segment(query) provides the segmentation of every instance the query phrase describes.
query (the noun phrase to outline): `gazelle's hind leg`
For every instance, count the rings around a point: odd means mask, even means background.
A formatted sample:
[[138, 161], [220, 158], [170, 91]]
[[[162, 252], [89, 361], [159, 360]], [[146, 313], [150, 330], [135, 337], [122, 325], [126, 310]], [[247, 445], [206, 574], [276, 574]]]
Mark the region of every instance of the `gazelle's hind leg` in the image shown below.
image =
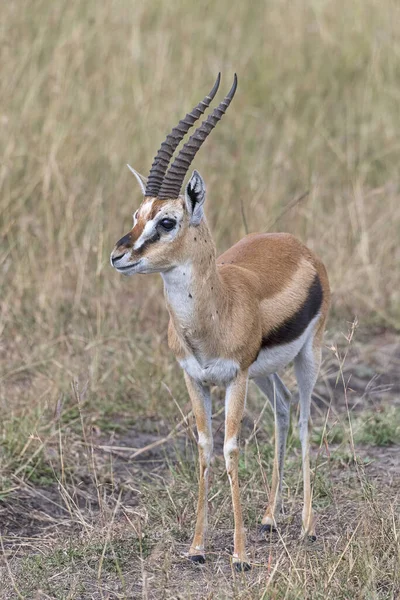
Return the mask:
[[317, 379], [321, 360], [321, 352], [319, 340], [319, 336], [311, 336], [306, 342], [295, 359], [294, 363], [296, 378], [298, 383], [300, 411], [299, 426], [299, 432], [302, 450], [304, 501], [302, 518], [303, 524], [303, 534], [312, 540], [316, 540], [314, 518], [312, 506], [309, 447], [311, 395]]
[[261, 390], [268, 398], [274, 411], [275, 419], [275, 452], [273, 468], [271, 491], [267, 508], [262, 520], [262, 531], [270, 531], [276, 528], [276, 517], [281, 508], [281, 499], [283, 476], [285, 454], [290, 415], [290, 402], [291, 394], [277, 374], [255, 378], [254, 381]]

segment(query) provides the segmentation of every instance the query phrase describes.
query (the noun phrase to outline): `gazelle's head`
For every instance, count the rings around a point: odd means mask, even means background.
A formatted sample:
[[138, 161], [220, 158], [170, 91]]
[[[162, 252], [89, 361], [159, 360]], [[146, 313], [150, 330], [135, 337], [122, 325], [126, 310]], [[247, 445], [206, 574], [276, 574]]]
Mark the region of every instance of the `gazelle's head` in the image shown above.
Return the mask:
[[205, 184], [199, 173], [194, 171], [186, 187], [184, 195], [180, 193], [185, 176], [198, 150], [211, 131], [222, 117], [234, 96], [237, 85], [236, 74], [231, 90], [219, 105], [200, 126], [184, 145], [168, 170], [168, 166], [174, 152], [186, 133], [209, 106], [219, 87], [220, 76], [219, 74], [212, 90], [171, 132], [161, 146], [155, 158], [147, 180], [129, 166], [139, 183], [144, 199], [133, 217], [133, 228], [117, 242], [111, 254], [111, 264], [120, 272], [127, 275], [138, 273], [163, 272], [186, 261], [192, 247], [193, 236], [188, 234], [203, 221], [203, 206], [205, 199]]

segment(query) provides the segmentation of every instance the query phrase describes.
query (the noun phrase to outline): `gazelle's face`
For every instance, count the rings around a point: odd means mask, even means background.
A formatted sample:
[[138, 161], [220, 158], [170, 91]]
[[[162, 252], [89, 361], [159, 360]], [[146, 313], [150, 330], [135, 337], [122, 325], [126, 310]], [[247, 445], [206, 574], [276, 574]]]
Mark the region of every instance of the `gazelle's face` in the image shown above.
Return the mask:
[[144, 178], [132, 168], [128, 166], [135, 176], [141, 188], [144, 198], [143, 202], [134, 215], [134, 224], [132, 230], [118, 241], [110, 257], [111, 264], [119, 272], [125, 274], [163, 272], [181, 264], [187, 260], [190, 250], [188, 231], [189, 227], [198, 227], [203, 219], [203, 205], [205, 198], [205, 185], [199, 173], [194, 171], [185, 191], [185, 197], [180, 196], [183, 180], [191, 163], [202, 144], [228, 108], [237, 88], [237, 79], [236, 74], [230, 91], [184, 145], [167, 171], [170, 160], [183, 137], [209, 106], [218, 89], [220, 78], [220, 73], [210, 93], [188, 114], [173, 129], [162, 144], [153, 162], [148, 179]]
[[119, 272], [126, 275], [131, 275], [135, 273], [143, 273], [164, 272], [187, 261], [191, 253], [190, 235], [188, 235], [189, 228], [197, 228], [203, 218], [203, 207], [206, 192], [204, 182], [199, 173], [194, 171], [185, 191], [185, 197], [169, 200], [145, 196], [143, 202], [133, 216], [134, 222], [132, 230], [117, 242], [111, 254], [111, 265]]
[[119, 272], [126, 275], [131, 275], [135, 273], [142, 273], [163, 272], [181, 263], [184, 259], [183, 240], [190, 221], [190, 217], [187, 212], [185, 200], [181, 198], [173, 200], [160, 200], [156, 198], [145, 197], [141, 205], [133, 217], [134, 221], [133, 229], [117, 242], [111, 254], [111, 265]]

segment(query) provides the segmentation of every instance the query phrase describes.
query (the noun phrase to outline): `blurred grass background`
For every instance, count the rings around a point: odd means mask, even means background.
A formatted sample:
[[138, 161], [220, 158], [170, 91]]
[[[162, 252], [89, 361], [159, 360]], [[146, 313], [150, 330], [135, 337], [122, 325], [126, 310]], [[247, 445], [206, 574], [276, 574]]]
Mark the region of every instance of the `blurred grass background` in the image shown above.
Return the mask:
[[114, 243], [131, 225], [131, 214], [140, 201], [139, 189], [124, 164], [128, 162], [147, 175], [154, 154], [169, 128], [209, 90], [219, 69], [223, 72], [222, 93], [229, 88], [234, 71], [239, 75], [239, 92], [227, 116], [196, 158], [196, 166], [205, 176], [209, 191], [207, 212], [221, 252], [245, 234], [240, 203], [251, 232], [268, 228], [286, 204], [309, 189], [309, 197], [274, 225], [273, 229], [291, 231], [313, 247], [327, 264], [335, 296], [335, 311], [346, 308], [349, 314], [378, 316], [382, 320], [399, 324], [399, 157], [399, 5], [388, 1], [282, 1], [226, 4], [210, 2], [68, 2], [7, 3], [2, 20], [1, 135], [2, 152], [1, 209], [2, 328], [21, 327], [21, 321], [35, 314], [35, 329], [41, 325], [49, 338], [59, 334], [66, 320], [74, 320], [74, 313], [99, 305], [105, 313], [100, 322], [107, 331], [114, 326], [116, 313], [129, 312], [153, 294], [157, 307], [160, 283], [157, 277], [125, 281], [108, 268], [108, 255]]
[[[116, 240], [131, 227], [131, 216], [141, 200], [139, 189], [125, 162], [147, 175], [153, 157], [166, 133], [210, 88], [219, 69], [223, 74], [221, 95], [229, 89], [234, 71], [238, 73], [240, 87], [228, 114], [196, 158], [195, 165], [205, 177], [209, 192], [206, 210], [220, 252], [246, 234], [243, 213], [250, 232], [267, 229], [291, 231], [314, 249], [326, 263], [333, 291], [332, 324], [357, 317], [365, 324], [377, 322], [396, 327], [400, 326], [399, 245], [400, 224], [399, 59], [399, 5], [388, 0], [259, 2], [247, 3], [203, 2], [75, 2], [39, 0], [4, 4], [1, 25], [1, 81], [0, 262], [1, 406], [11, 419], [15, 410], [32, 415], [32, 408], [54, 406], [60, 393], [69, 393], [72, 378], [88, 383], [94, 405], [116, 409], [130, 398], [138, 414], [159, 411], [161, 378], [179, 394], [183, 380], [166, 346], [167, 315], [164, 307], [161, 280], [157, 275], [124, 279], [109, 267], [108, 256]], [[278, 219], [288, 204], [308, 190], [308, 196]], [[168, 398], [162, 404], [168, 412]]]
[[[167, 316], [163, 301], [161, 280], [157, 275], [123, 278], [109, 267], [109, 254], [116, 240], [131, 228], [132, 214], [142, 200], [138, 186], [126, 167], [127, 161], [146, 176], [155, 153], [166, 134], [210, 89], [219, 70], [223, 73], [219, 100], [230, 87], [234, 71], [239, 75], [239, 90], [225, 118], [196, 157], [194, 165], [202, 174], [209, 190], [206, 211], [220, 253], [249, 231], [290, 231], [315, 250], [326, 264], [334, 294], [327, 341], [355, 315], [365, 327], [375, 324], [394, 329], [400, 328], [400, 140], [400, 4], [391, 0], [276, 0], [247, 2], [131, 1], [20, 0], [1, 4], [0, 153], [0, 405], [2, 412], [0, 474], [4, 490], [19, 485], [18, 476], [32, 480], [32, 464], [41, 482], [47, 477], [45, 449], [52, 445], [58, 420], [72, 428], [80, 418], [70, 381], [77, 380], [84, 389], [86, 418], [102, 430], [135, 423], [143, 417], [177, 418], [171, 395], [186, 403], [183, 378], [166, 345]], [[284, 208], [308, 191], [308, 195], [287, 213]], [[69, 457], [72, 473], [76, 457]]]
[[[171, 403], [159, 386], [163, 379], [175, 394], [185, 394], [181, 374], [166, 346], [167, 318], [159, 275], [123, 278], [109, 267], [109, 254], [116, 240], [131, 228], [132, 214], [142, 199], [136, 182], [124, 164], [128, 162], [146, 176], [159, 145], [173, 125], [208, 92], [219, 70], [223, 75], [220, 97], [229, 89], [234, 72], [238, 73], [240, 87], [227, 115], [197, 156], [194, 165], [203, 174], [209, 190], [206, 211], [220, 252], [245, 235], [245, 220], [250, 231], [273, 230], [292, 232], [314, 249], [326, 264], [334, 293], [330, 328], [356, 316], [364, 323], [400, 327], [400, 179], [399, 4], [388, 0], [322, 1], [301, 0], [242, 3], [133, 1], [83, 2], [36, 0], [34, 4], [24, 1], [4, 4], [1, 22], [0, 139], [1, 146], [0, 195], [0, 312], [1, 406], [8, 419], [28, 414], [56, 405], [61, 393], [69, 396], [73, 378], [89, 386], [93, 406], [112, 413], [129, 406], [136, 414], [158, 414], [160, 402], [167, 413]], [[308, 190], [309, 194], [290, 211], [284, 208]]]

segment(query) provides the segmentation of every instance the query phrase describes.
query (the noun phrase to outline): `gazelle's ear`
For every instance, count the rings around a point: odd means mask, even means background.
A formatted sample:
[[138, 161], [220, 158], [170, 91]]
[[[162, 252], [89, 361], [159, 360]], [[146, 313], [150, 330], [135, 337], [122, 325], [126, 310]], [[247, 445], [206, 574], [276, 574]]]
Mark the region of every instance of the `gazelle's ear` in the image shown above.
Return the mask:
[[204, 181], [198, 171], [194, 170], [192, 174], [191, 178], [186, 187], [185, 194], [185, 199], [188, 211], [191, 217], [190, 223], [195, 226], [199, 225], [204, 215], [203, 209], [206, 193], [206, 189]]
[[140, 186], [143, 195], [145, 195], [146, 186], [147, 182], [147, 178], [143, 176], [134, 169], [128, 164], [127, 165], [129, 169], [135, 176]]

